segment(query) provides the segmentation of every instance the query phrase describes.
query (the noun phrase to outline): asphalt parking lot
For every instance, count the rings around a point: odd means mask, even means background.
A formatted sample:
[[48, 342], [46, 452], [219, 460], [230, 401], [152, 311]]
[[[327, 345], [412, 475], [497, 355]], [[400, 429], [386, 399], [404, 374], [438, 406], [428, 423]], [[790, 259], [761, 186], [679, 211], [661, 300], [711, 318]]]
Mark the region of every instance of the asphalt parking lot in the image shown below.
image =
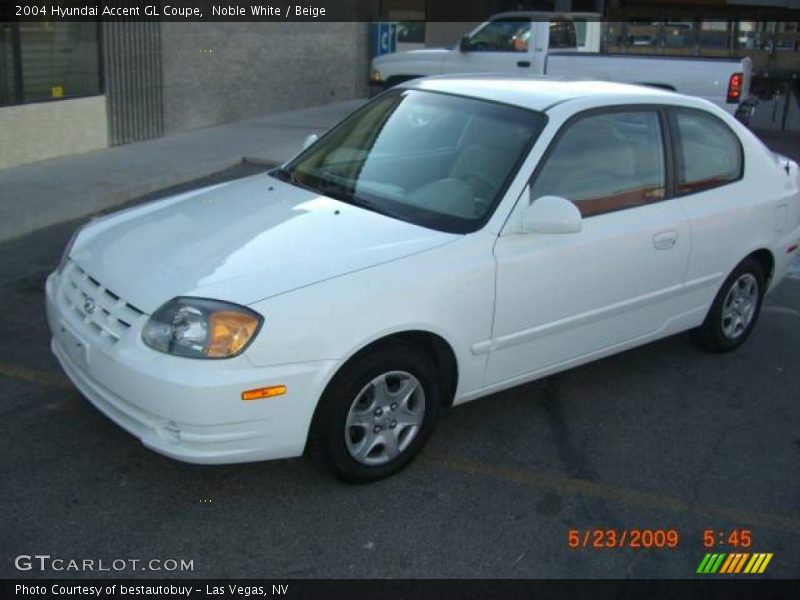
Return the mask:
[[[703, 531], [751, 530], [753, 547], [738, 551], [775, 553], [764, 577], [800, 577], [800, 268], [769, 297], [754, 335], [737, 353], [709, 356], [680, 335], [447, 411], [423, 456], [398, 476], [369, 486], [346, 486], [318, 471], [304, 459], [229, 466], [195, 466], [175, 462], [149, 451], [90, 406], [63, 376], [49, 350], [49, 335], [44, 316], [43, 287], [76, 222], [51, 227], [0, 245], [0, 507], [0, 577], [109, 576], [115, 572], [17, 571], [13, 559], [20, 554], [45, 554], [66, 559], [181, 559], [193, 561], [193, 571], [164, 573], [125, 569], [118, 576], [272, 577], [691, 577], [705, 554]], [[570, 528], [676, 529], [681, 537], [675, 549], [569, 549], [567, 542]], [[222, 173], [221, 178], [243, 176], [259, 168], [244, 166]], [[713, 552], [736, 551], [718, 546]]]

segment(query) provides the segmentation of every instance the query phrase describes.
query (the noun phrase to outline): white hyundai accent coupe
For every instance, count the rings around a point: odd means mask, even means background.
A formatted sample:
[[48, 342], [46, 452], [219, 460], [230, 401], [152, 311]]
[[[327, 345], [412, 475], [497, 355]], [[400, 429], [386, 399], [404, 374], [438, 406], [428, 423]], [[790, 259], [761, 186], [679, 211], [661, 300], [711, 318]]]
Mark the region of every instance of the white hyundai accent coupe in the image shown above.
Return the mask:
[[784, 277], [800, 242], [800, 171], [797, 164], [770, 151], [733, 117], [705, 101], [655, 89], [604, 82], [538, 80], [485, 76], [453, 76], [416, 80], [377, 96], [277, 170], [146, 204], [92, 222], [75, 233], [58, 268], [47, 280], [47, 310], [54, 352], [68, 376], [96, 407], [156, 452], [194, 463], [227, 463], [299, 456], [306, 450], [345, 481], [362, 482], [389, 476], [405, 466], [427, 441], [442, 409], [688, 329], [713, 352], [739, 347], [754, 327], [764, 295]]

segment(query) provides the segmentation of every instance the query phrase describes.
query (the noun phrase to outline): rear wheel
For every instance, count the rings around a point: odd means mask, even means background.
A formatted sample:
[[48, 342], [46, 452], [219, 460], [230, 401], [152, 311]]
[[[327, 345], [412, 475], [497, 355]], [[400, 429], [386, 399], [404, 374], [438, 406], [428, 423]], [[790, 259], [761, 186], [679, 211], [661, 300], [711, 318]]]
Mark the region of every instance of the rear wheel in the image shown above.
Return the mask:
[[420, 450], [433, 430], [439, 412], [440, 395], [434, 362], [425, 353], [410, 345], [402, 343], [382, 348], [354, 360], [334, 378], [321, 399], [310, 431], [309, 452], [314, 460], [325, 466], [343, 481], [360, 483], [378, 480], [394, 474], [406, 466]]
[[755, 258], [749, 257], [737, 266], [722, 285], [702, 326], [693, 332], [695, 339], [705, 348], [714, 352], [727, 352], [740, 346], [750, 334], [758, 318], [765, 290], [766, 278], [762, 263]]

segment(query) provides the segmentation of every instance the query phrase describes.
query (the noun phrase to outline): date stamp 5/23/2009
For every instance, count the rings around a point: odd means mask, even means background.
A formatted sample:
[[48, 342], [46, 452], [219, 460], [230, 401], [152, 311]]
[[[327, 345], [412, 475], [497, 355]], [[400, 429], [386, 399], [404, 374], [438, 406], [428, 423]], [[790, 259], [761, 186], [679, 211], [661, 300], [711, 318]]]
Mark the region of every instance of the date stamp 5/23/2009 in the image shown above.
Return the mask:
[[627, 528], [623, 529], [611, 528], [588, 528], [586, 529], [569, 529], [567, 533], [567, 544], [570, 549], [594, 549], [598, 550], [607, 549], [676, 549], [680, 543], [680, 533], [675, 529]]

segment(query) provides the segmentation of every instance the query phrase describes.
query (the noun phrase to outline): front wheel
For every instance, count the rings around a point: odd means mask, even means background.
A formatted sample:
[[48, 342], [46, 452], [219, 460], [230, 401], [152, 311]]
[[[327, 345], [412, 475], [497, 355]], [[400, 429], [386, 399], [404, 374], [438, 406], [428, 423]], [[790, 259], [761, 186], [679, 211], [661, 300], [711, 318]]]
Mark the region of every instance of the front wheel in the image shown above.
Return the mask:
[[750, 334], [755, 325], [760, 312], [766, 285], [766, 279], [762, 263], [754, 258], [750, 257], [740, 263], [729, 276], [720, 289], [702, 326], [693, 332], [695, 339], [705, 348], [714, 352], [727, 352], [739, 347]]
[[364, 355], [346, 366], [331, 382], [322, 397], [313, 421], [309, 439], [309, 455], [318, 462], [325, 465], [341, 480], [353, 483], [376, 481], [394, 474], [406, 466], [416, 455], [432, 432], [439, 413], [440, 394], [436, 379], [435, 365], [425, 352], [406, 344], [395, 344]]

